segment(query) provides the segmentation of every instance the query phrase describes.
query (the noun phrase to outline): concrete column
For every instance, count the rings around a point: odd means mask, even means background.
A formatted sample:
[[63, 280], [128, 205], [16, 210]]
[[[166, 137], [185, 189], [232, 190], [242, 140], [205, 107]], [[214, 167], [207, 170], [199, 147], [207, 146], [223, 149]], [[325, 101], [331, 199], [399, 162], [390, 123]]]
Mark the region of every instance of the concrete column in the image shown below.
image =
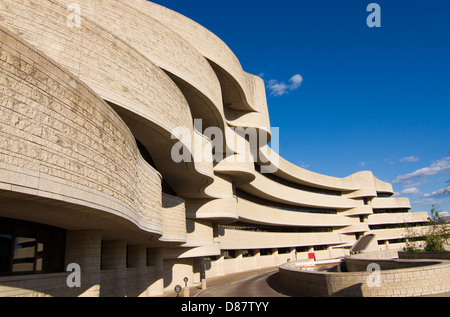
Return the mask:
[[290, 250], [290, 259], [291, 261], [295, 261], [296, 259], [296, 251], [294, 247], [291, 247]]
[[333, 250], [332, 246], [330, 246], [327, 248], [328, 254], [330, 259], [334, 258]]
[[127, 258], [127, 247], [125, 241], [102, 241], [102, 261], [101, 270], [111, 270], [122, 269], [126, 268]]
[[261, 267], [261, 263], [260, 259], [261, 257], [260, 250], [258, 249], [256, 249], [252, 252], [254, 252], [255, 261], [256, 265], [256, 269], [262, 268]]
[[147, 265], [147, 250], [145, 246], [135, 245], [131, 245], [133, 246], [128, 246], [128, 268], [137, 268], [142, 269], [146, 267]]
[[81, 288], [74, 287], [72, 290], [73, 296], [77, 296], [96, 297], [100, 296], [101, 275], [100, 271], [101, 255], [101, 231], [67, 231], [66, 234], [65, 263], [65, 267], [72, 263], [78, 264], [80, 266]]
[[224, 256], [222, 255], [220, 255], [215, 262], [216, 266], [216, 275], [219, 276], [223, 276], [224, 274]]
[[243, 251], [241, 250], [237, 250], [235, 251], [236, 256], [235, 260], [237, 265], [236, 264], [237, 270], [237, 272], [240, 272], [244, 271], [245, 268], [243, 266]]
[[127, 296], [127, 274], [126, 270], [127, 256], [127, 248], [126, 241], [102, 241], [102, 263], [101, 268], [102, 280], [101, 297], [120, 297]]
[[162, 295], [164, 291], [164, 262], [163, 251], [158, 248], [151, 248], [147, 250], [147, 262], [152, 268], [153, 272], [152, 276], [151, 285], [149, 289], [147, 290], [149, 295], [153, 296], [158, 295]]
[[149, 296], [148, 291], [149, 287], [152, 282], [152, 277], [149, 273], [147, 267], [147, 250], [145, 246], [137, 245], [128, 246], [127, 263], [128, 261], [127, 268], [128, 294], [128, 296], [133, 297], [145, 297]]
[[206, 289], [207, 288], [206, 279], [206, 274], [207, 266], [206, 261], [204, 257], [202, 257], [200, 263], [200, 271], [201, 287], [202, 289]]
[[274, 266], [276, 266], [280, 264], [278, 249], [272, 249], [272, 256], [274, 260]]

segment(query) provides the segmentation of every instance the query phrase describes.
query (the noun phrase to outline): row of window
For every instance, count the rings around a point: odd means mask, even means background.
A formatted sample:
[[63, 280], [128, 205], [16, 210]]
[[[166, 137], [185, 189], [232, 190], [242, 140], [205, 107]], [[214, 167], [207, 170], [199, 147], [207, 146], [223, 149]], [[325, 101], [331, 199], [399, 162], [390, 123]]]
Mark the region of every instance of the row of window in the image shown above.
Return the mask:
[[[333, 190], [326, 189], [315, 187], [304, 185], [296, 183], [290, 181], [279, 177], [272, 173], [267, 173], [262, 175], [280, 184], [282, 184], [286, 186], [308, 192], [328, 195], [337, 196], [341, 196], [342, 194], [341, 192]], [[261, 171], [261, 166], [255, 163], [255, 170], [260, 173]]]
[[[279, 254], [287, 254], [291, 252], [291, 248], [279, 248], [275, 249], [269, 248], [270, 249], [248, 250], [222, 250], [221, 254], [224, 259], [232, 259], [237, 258], [238, 254], [241, 254], [243, 258], [254, 257], [258, 252], [262, 256], [266, 256], [273, 255], [277, 250]], [[296, 253], [301, 253], [310, 252], [311, 247], [302, 246], [304, 247], [298, 247], [294, 248]], [[318, 246], [314, 246], [314, 251], [321, 251], [326, 250], [330, 247], [327, 245], [320, 245]], [[217, 260], [220, 257], [207, 257], [206, 260], [213, 261]]]
[[395, 208], [393, 209], [373, 209], [373, 213], [375, 214], [388, 213], [408, 213], [409, 211], [409, 209], [401, 208]]
[[282, 210], [298, 212], [312, 213], [327, 214], [337, 214], [337, 210], [335, 209], [318, 208], [298, 206], [286, 204], [279, 203], [260, 198], [243, 191], [238, 188], [235, 189], [237, 197], [257, 204], [265, 206]]
[[373, 225], [369, 225], [369, 229], [372, 230], [392, 229], [396, 229], [408, 227], [417, 227], [426, 226], [430, 224], [427, 222], [418, 222], [416, 223], [409, 223], [407, 224], [403, 223], [385, 224]]
[[233, 230], [247, 231], [256, 232], [261, 232], [284, 233], [298, 233], [319, 232], [332, 232], [332, 227], [298, 227], [278, 226], [264, 225], [252, 224], [240, 222], [235, 222], [235, 223], [224, 225], [219, 225], [219, 228]]

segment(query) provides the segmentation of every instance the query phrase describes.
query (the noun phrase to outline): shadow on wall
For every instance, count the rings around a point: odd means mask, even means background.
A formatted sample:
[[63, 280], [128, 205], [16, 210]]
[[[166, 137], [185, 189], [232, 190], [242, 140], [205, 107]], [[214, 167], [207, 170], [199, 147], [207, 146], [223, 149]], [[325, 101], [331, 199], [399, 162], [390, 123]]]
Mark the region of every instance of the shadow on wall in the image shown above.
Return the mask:
[[267, 284], [274, 290], [280, 294], [291, 297], [308, 297], [308, 295], [306, 294], [302, 294], [294, 292], [290, 290], [281, 284], [280, 279], [280, 275], [278, 272], [269, 276], [266, 280]]
[[362, 283], [358, 283], [342, 289], [329, 296], [333, 297], [363, 297], [362, 287]]

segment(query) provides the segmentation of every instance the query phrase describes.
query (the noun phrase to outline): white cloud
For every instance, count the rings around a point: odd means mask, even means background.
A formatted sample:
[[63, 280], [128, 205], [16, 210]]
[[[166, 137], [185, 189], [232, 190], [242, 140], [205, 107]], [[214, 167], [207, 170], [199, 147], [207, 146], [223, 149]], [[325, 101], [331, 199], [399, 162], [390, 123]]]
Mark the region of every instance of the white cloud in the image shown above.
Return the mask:
[[413, 205], [427, 206], [428, 205], [438, 205], [443, 202], [441, 200], [450, 196], [449, 194], [445, 193], [445, 188], [442, 189], [438, 190], [431, 193], [424, 193], [421, 198], [423, 198], [422, 199], [412, 202]]
[[445, 157], [445, 158], [438, 160], [434, 162], [428, 167], [420, 169], [408, 174], [402, 175], [397, 176], [395, 180], [391, 183], [400, 184], [407, 183], [414, 178], [434, 175], [444, 173], [450, 172], [450, 157]]
[[423, 185], [423, 183], [419, 182], [411, 183], [413, 182], [407, 182], [403, 184], [403, 187], [406, 188], [413, 187], [417, 187]]
[[425, 198], [439, 198], [450, 197], [450, 195], [445, 192], [445, 188], [438, 190], [431, 193], [426, 193], [422, 196]]
[[270, 95], [279, 96], [286, 94], [290, 91], [292, 91], [298, 89], [301, 85], [303, 81], [303, 77], [299, 74], [295, 74], [297, 75], [292, 76], [290, 80], [289, 79], [289, 84], [283, 83], [285, 82], [280, 82], [274, 79], [268, 81], [267, 87], [270, 91]]
[[422, 193], [418, 188], [414, 187], [409, 187], [411, 188], [407, 188], [403, 190], [398, 194], [402, 195], [421, 195]]
[[431, 198], [423, 198], [423, 199], [412, 202], [410, 203], [413, 205], [425, 206], [432, 205], [439, 205], [442, 201]]
[[410, 157], [405, 157], [399, 160], [402, 162], [416, 162], [420, 160], [420, 158], [418, 157], [412, 156], [408, 156]]
[[405, 196], [421, 195], [422, 193], [418, 188], [414, 187], [408, 187], [410, 188], [406, 188], [399, 192], [395, 192], [394, 195], [394, 197], [401, 197], [407, 195]]

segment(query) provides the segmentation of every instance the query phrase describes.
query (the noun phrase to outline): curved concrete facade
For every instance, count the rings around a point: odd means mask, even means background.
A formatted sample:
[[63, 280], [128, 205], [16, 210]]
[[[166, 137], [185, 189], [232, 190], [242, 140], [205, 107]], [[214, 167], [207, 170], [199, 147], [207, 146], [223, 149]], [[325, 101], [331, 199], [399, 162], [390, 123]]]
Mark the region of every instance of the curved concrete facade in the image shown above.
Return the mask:
[[[93, 1], [46, 0], [20, 1], [4, 0], [0, 4], [0, 175], [0, 232], [2, 247], [0, 270], [0, 296], [155, 296], [171, 289], [188, 277], [190, 285], [200, 283], [201, 278], [278, 265], [290, 259], [307, 259], [313, 252], [316, 259], [344, 257], [362, 234], [375, 234], [377, 242], [371, 245], [372, 250], [399, 249], [404, 245], [404, 225], [424, 225], [428, 213], [409, 213], [409, 199], [392, 197], [392, 186], [378, 179], [368, 171], [340, 178], [317, 174], [289, 163], [267, 146], [275, 135], [270, 126], [264, 83], [259, 77], [246, 73], [233, 53], [219, 38], [195, 22], [167, 8], [142, 0], [120, 1], [113, 0]], [[66, 269], [70, 263], [80, 264], [82, 287], [68, 287]], [[59, 246], [43, 236], [63, 234], [63, 245]], [[21, 241], [26, 241], [26, 250], [18, 251]]]

